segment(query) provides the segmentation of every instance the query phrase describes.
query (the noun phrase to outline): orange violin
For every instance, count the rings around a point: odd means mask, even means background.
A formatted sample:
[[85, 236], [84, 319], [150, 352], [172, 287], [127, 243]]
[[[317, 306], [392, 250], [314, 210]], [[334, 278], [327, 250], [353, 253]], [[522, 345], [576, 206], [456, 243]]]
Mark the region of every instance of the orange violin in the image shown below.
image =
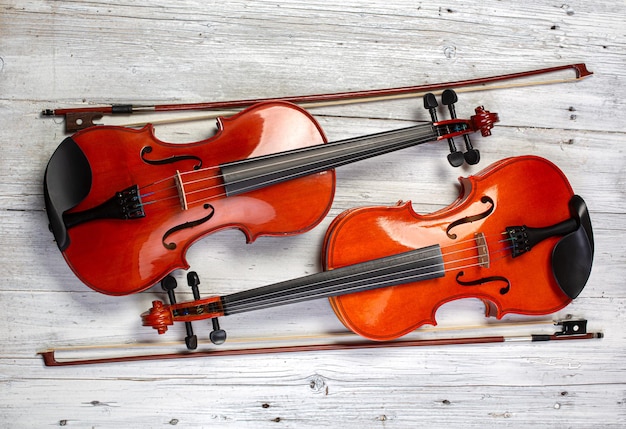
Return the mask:
[[590, 274], [594, 250], [593, 233], [587, 208], [582, 198], [574, 194], [565, 176], [556, 166], [544, 159], [531, 156], [503, 159], [474, 176], [461, 179], [461, 194], [453, 204], [438, 212], [426, 215], [415, 214], [410, 203], [400, 203], [393, 207], [369, 207], [345, 212], [332, 223], [326, 236], [323, 259], [326, 269], [334, 269], [367, 260], [419, 249], [424, 263], [423, 271], [417, 276], [429, 281], [332, 297], [330, 301], [335, 313], [350, 330], [370, 339], [387, 340], [399, 337], [425, 324], [436, 325], [435, 312], [445, 302], [466, 298], [480, 298], [486, 306], [486, 315], [501, 318], [508, 313], [538, 315], [554, 313], [564, 307], [581, 292]]
[[393, 340], [425, 324], [436, 324], [435, 313], [443, 303], [465, 298], [479, 298], [486, 304], [486, 315], [500, 318], [509, 313], [541, 315], [557, 312], [580, 294], [590, 275], [594, 251], [593, 234], [588, 210], [582, 198], [574, 194], [566, 177], [554, 164], [535, 155], [503, 159], [473, 176], [461, 179], [461, 192], [457, 200], [442, 210], [426, 215], [416, 214], [408, 202], [389, 207], [366, 207], [345, 211], [333, 221], [325, 237], [322, 259], [326, 271], [308, 276], [233, 294], [200, 299], [196, 289], [194, 301], [168, 305], [156, 300], [152, 308], [142, 315], [143, 323], [163, 333], [173, 322], [212, 318], [217, 329], [210, 339], [217, 343], [225, 341], [225, 333], [218, 328], [217, 317], [319, 298], [329, 298], [334, 311], [347, 328], [364, 337], [375, 340]]
[[[449, 159], [455, 165], [478, 162], [479, 154], [466, 137], [477, 130], [486, 137], [499, 117], [479, 107], [470, 119], [436, 120], [435, 109], [438, 103], [430, 93], [424, 104], [431, 112], [433, 122], [402, 129], [349, 139], [327, 144], [321, 128], [309, 113], [294, 105], [283, 101], [258, 104], [230, 118], [218, 120], [218, 133], [208, 140], [187, 144], [171, 144], [157, 140], [150, 125], [138, 130], [123, 127], [101, 126], [83, 130], [64, 140], [50, 159], [45, 175], [44, 194], [50, 226], [58, 246], [70, 267], [83, 282], [95, 290], [106, 294], [123, 295], [148, 289], [175, 269], [189, 268], [184, 255], [191, 244], [205, 235], [226, 228], [237, 228], [243, 231], [249, 243], [261, 235], [279, 236], [302, 233], [317, 225], [329, 211], [334, 194], [334, 167], [435, 140], [447, 140], [452, 149]], [[465, 136], [467, 149], [465, 154], [455, 148], [452, 139], [457, 136]], [[456, 95], [448, 90], [444, 102], [453, 114]]]

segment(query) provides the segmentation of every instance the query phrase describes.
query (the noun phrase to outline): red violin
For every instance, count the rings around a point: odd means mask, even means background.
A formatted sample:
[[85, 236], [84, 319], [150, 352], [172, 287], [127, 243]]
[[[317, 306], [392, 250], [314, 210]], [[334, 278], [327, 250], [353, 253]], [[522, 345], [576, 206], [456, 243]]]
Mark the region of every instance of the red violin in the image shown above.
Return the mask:
[[[479, 298], [485, 303], [487, 315], [500, 318], [509, 313], [532, 315], [550, 314], [564, 307], [582, 291], [590, 274], [594, 251], [593, 233], [588, 211], [583, 199], [574, 194], [564, 174], [552, 163], [539, 157], [524, 156], [501, 160], [472, 177], [461, 179], [461, 192], [457, 200], [442, 210], [426, 215], [416, 214], [408, 202], [389, 207], [366, 207], [345, 211], [333, 221], [325, 237], [322, 259], [326, 271], [308, 276], [233, 294], [200, 299], [194, 290], [195, 301], [169, 305], [155, 300], [151, 309], [142, 315], [143, 323], [163, 333], [174, 322], [212, 318], [216, 327], [217, 317], [324, 297], [329, 298], [334, 311], [347, 328], [364, 337], [375, 340], [393, 340], [425, 324], [436, 324], [435, 313], [443, 303], [465, 298]], [[218, 343], [225, 339], [225, 332], [217, 330], [212, 335], [212, 341]]]
[[[70, 267], [83, 282], [96, 291], [113, 295], [131, 294], [149, 288], [175, 269], [188, 267], [184, 254], [193, 242], [210, 233], [227, 228], [239, 228], [251, 243], [259, 235], [289, 235], [305, 232], [320, 222], [328, 212], [334, 195], [334, 167], [435, 140], [447, 140], [451, 147], [450, 162], [454, 165], [478, 162], [479, 154], [466, 137], [477, 130], [486, 137], [499, 117], [479, 107], [470, 119], [457, 119], [454, 111], [455, 93], [447, 90], [442, 99], [452, 114], [452, 119], [438, 121], [435, 112], [437, 102], [431, 93], [425, 97], [425, 106], [431, 113], [432, 123], [324, 144], [326, 140], [320, 127], [310, 114], [295, 105], [283, 102], [272, 102], [257, 104], [230, 118], [218, 120], [218, 133], [208, 140], [187, 144], [171, 144], [157, 140], [150, 125], [138, 130], [123, 127], [101, 126], [83, 130], [64, 140], [50, 159], [45, 173], [44, 194], [50, 226], [58, 246]], [[452, 139], [458, 135], [466, 138], [467, 153], [456, 150]]]

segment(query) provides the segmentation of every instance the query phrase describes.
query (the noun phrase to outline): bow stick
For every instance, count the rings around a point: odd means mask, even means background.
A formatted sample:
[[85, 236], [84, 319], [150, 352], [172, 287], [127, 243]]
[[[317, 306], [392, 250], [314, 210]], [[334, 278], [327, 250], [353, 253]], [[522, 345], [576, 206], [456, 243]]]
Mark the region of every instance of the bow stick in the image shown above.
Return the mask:
[[455, 345], [515, 342], [539, 342], [569, 340], [599, 339], [604, 337], [602, 332], [587, 333], [587, 320], [571, 320], [557, 321], [553, 325], [560, 326], [562, 330], [549, 334], [506, 335], [471, 337], [461, 337], [403, 340], [385, 342], [365, 341], [350, 341], [326, 344], [297, 345], [272, 347], [259, 347], [243, 349], [230, 349], [190, 352], [184, 352], [146, 355], [137, 355], [103, 358], [68, 360], [57, 360], [55, 354], [56, 350], [51, 349], [38, 353], [42, 356], [45, 366], [68, 366], [143, 361], [226, 356], [285, 353], [312, 351], [341, 350], [406, 347]]
[[[50, 116], [65, 117], [65, 131], [69, 133], [96, 125], [93, 121], [101, 118], [105, 115], [127, 115], [137, 113], [149, 113], [170, 111], [208, 111], [245, 108], [260, 102], [286, 101], [298, 104], [305, 108], [323, 107], [327, 106], [388, 100], [422, 96], [425, 92], [434, 92], [446, 89], [466, 88], [456, 92], [465, 92], [521, 86], [541, 85], [573, 81], [582, 79], [593, 74], [586, 67], [585, 62], [560, 66], [474, 79], [469, 79], [452, 82], [438, 83], [394, 88], [286, 97], [195, 103], [147, 105], [119, 104], [102, 106], [54, 109], [46, 109], [42, 111], [42, 116]], [[575, 70], [575, 78], [543, 81], [501, 86], [484, 86], [493, 83], [552, 73], [566, 70]], [[193, 120], [212, 118], [218, 115], [189, 118]], [[171, 121], [160, 121], [160, 123], [177, 122], [188, 118]], [[138, 126], [146, 123], [134, 123], [126, 126]]]

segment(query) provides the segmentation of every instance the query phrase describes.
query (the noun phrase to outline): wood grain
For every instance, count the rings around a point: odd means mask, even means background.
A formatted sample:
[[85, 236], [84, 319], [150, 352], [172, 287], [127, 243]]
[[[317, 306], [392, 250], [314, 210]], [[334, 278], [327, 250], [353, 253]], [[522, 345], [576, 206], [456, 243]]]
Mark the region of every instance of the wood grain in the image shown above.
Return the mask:
[[[305, 0], [239, 2], [91, 1], [0, 0], [0, 213], [2, 273], [0, 287], [0, 426], [13, 428], [54, 427], [218, 427], [231, 428], [284, 427], [489, 428], [494, 427], [617, 428], [626, 426], [626, 366], [624, 325], [626, 321], [625, 171], [626, 73], [623, 2], [468, 1], [453, 3], [400, 0], [346, 0], [335, 4]], [[441, 209], [458, 197], [457, 177], [468, 176], [502, 158], [527, 154], [540, 155], [558, 164], [590, 208], [597, 250], [591, 277], [580, 297], [553, 318], [586, 317], [591, 329], [605, 332], [604, 340], [539, 344], [506, 344], [410, 349], [344, 351], [45, 369], [36, 351], [69, 345], [183, 340], [184, 327], [173, 328], [163, 338], [140, 325], [139, 314], [164, 295], [159, 287], [129, 297], [106, 297], [83, 286], [67, 267], [48, 231], [41, 182], [48, 159], [65, 136], [59, 119], [39, 118], [41, 109], [107, 103], [159, 103], [256, 98], [402, 86], [495, 75], [584, 61], [595, 75], [577, 83], [462, 94], [456, 110], [462, 118], [479, 105], [499, 113], [501, 119], [490, 138], [473, 138], [483, 157], [479, 166], [452, 169], [445, 159], [447, 148], [439, 144], [424, 145], [337, 169], [337, 192], [328, 217], [310, 233], [286, 238], [261, 238], [249, 246], [240, 231], [219, 232], [193, 245], [187, 258], [200, 277], [202, 295], [225, 294], [317, 272], [322, 235], [332, 218], [348, 208], [411, 200], [419, 214]], [[429, 120], [420, 99], [312, 109], [329, 139], [335, 140], [401, 127]], [[312, 334], [343, 329], [325, 300], [224, 318], [222, 325], [231, 336]], [[491, 324], [478, 300], [449, 303], [436, 314], [440, 327]], [[213, 120], [158, 127], [157, 134], [164, 141], [185, 142], [206, 138], [215, 131]], [[203, 348], [208, 348], [208, 325], [196, 324]], [[181, 286], [179, 300], [192, 297], [187, 287]], [[524, 317], [507, 316], [504, 321], [524, 321]], [[183, 286], [184, 272], [174, 273]]]

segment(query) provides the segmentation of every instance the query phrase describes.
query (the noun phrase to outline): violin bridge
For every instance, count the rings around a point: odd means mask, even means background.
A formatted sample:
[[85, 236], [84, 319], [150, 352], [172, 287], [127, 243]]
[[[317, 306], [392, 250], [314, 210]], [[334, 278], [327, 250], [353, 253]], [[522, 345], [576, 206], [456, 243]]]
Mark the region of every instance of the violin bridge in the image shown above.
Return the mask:
[[474, 235], [476, 243], [478, 254], [478, 263], [481, 267], [485, 268], [489, 268], [490, 265], [489, 252], [486, 239], [483, 232], [479, 232]]
[[188, 210], [188, 206], [186, 198], [186, 196], [182, 179], [180, 172], [181, 171], [176, 170], [175, 182], [176, 186], [179, 196], [179, 200], [181, 205], [181, 209], [184, 210]]

